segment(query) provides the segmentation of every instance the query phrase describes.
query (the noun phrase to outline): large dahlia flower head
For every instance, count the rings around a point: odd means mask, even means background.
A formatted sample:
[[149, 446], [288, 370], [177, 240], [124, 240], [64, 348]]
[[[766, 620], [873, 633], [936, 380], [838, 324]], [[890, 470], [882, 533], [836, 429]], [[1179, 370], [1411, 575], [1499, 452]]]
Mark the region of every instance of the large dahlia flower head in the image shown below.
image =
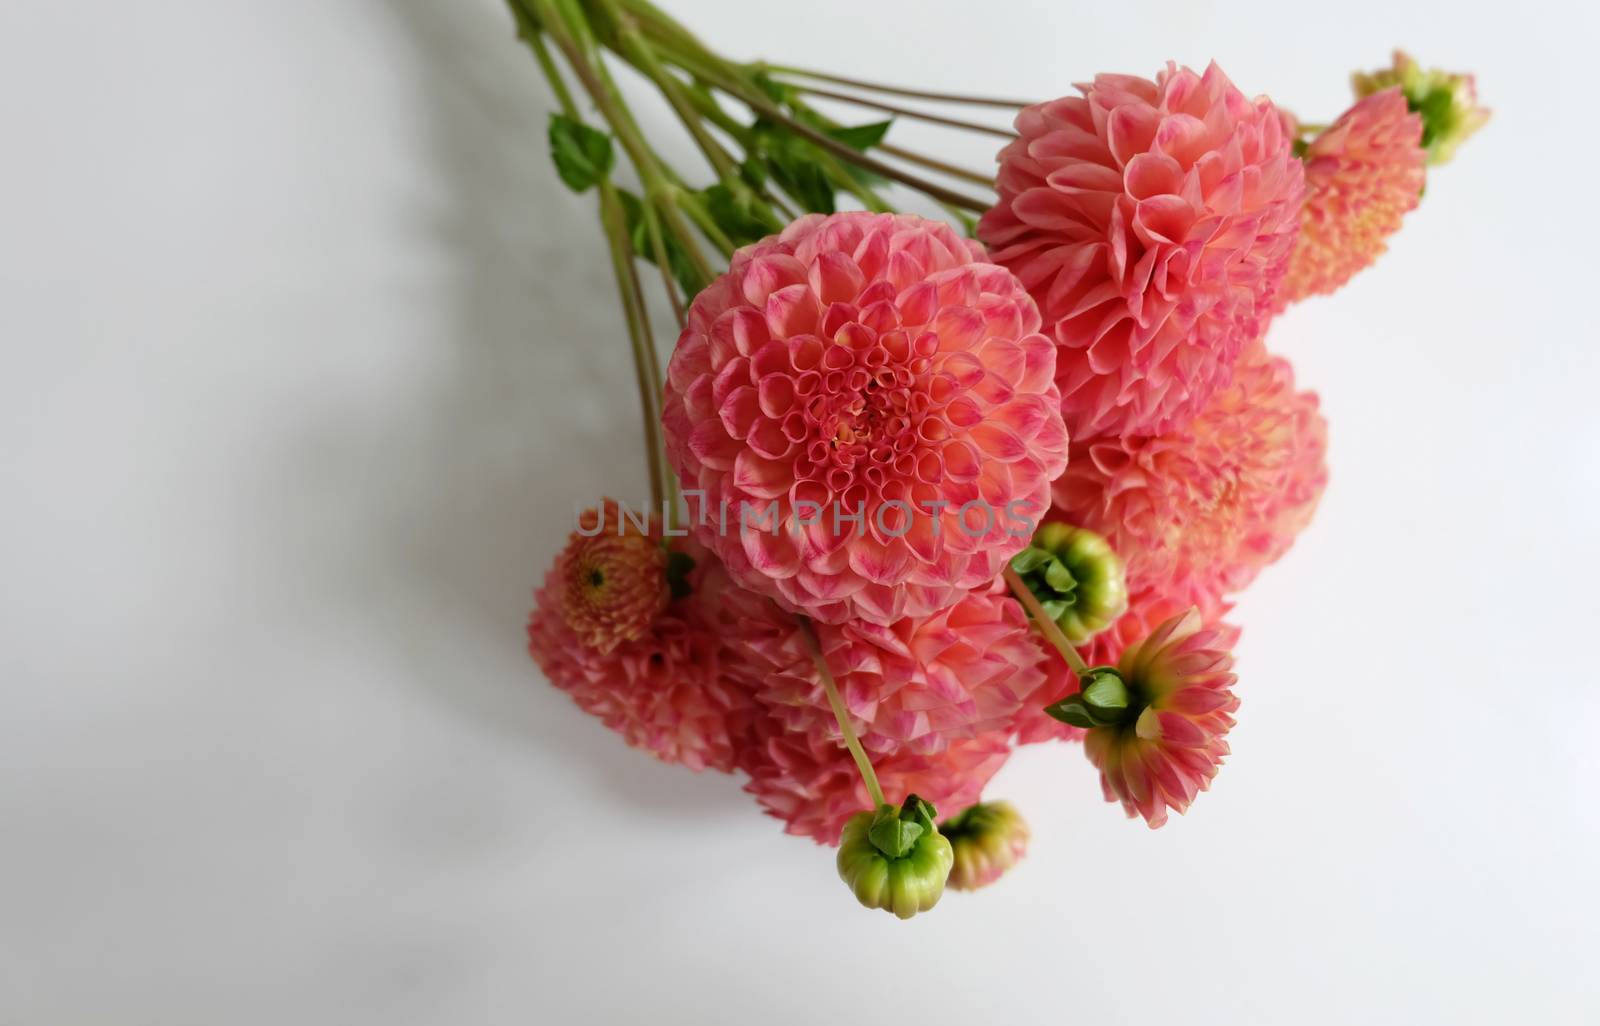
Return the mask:
[[985, 261], [981, 248], [943, 224], [912, 216], [858, 212], [802, 217], [779, 234], [737, 252], [728, 272], [696, 296], [668, 369], [662, 416], [669, 459], [685, 490], [701, 493], [690, 508], [694, 531], [740, 584], [824, 623], [860, 621], [884, 625], [941, 611], [995, 578], [1049, 506], [1049, 483], [1064, 469], [1067, 443], [1055, 377], [1055, 346], [1043, 335], [1036, 305], [1010, 271]]
[[1020, 137], [1000, 152], [996, 204], [980, 221], [979, 233], [996, 262], [1013, 270], [1039, 303], [1046, 329], [1059, 345], [1056, 370], [1068, 429], [1074, 438], [1153, 433], [1188, 419], [1228, 380], [1233, 363], [1248, 343], [1262, 336], [1293, 247], [1304, 188], [1302, 164], [1294, 155], [1287, 120], [1267, 98], [1247, 99], [1213, 62], [1202, 75], [1171, 64], [1154, 79], [1105, 74], [1080, 87], [1082, 94], [1025, 108], [1014, 123]]

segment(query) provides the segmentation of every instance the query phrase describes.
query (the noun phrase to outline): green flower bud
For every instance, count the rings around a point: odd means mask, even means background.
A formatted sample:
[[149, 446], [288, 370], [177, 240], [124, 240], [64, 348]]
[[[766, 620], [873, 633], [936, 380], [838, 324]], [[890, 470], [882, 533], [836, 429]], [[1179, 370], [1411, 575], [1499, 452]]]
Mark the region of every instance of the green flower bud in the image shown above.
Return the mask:
[[913, 794], [907, 797], [899, 810], [887, 803], [873, 812], [861, 812], [850, 818], [842, 832], [837, 860], [838, 873], [863, 906], [892, 912], [903, 920], [932, 908], [941, 897], [954, 860], [951, 842], [940, 834], [935, 822], [936, 810], [931, 804]]
[[954, 864], [947, 883], [955, 890], [974, 890], [996, 881], [1025, 855], [1030, 835], [1026, 822], [1009, 802], [999, 801], [975, 804], [940, 825], [940, 832], [949, 839], [954, 851]]
[[1126, 611], [1128, 598], [1123, 563], [1101, 535], [1061, 522], [1043, 524], [1036, 532], [1030, 546], [1012, 558], [1011, 567], [1038, 599], [1047, 616], [1052, 618], [1070, 642], [1079, 646], [1110, 625]]
[[1477, 103], [1474, 76], [1422, 68], [1415, 59], [1401, 51], [1395, 51], [1392, 67], [1369, 73], [1355, 73], [1352, 77], [1352, 86], [1358, 99], [1397, 86], [1401, 89], [1411, 110], [1421, 115], [1423, 122], [1422, 146], [1428, 151], [1428, 163], [1438, 165], [1449, 162], [1458, 146], [1485, 124], [1491, 112]]

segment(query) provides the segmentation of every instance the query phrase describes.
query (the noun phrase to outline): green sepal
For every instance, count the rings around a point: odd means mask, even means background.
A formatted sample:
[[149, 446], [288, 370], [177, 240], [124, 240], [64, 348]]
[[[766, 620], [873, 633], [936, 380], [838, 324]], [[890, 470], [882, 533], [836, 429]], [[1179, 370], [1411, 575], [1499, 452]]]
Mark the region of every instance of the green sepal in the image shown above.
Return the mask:
[[1117, 671], [1109, 667], [1094, 667], [1080, 675], [1081, 688], [1080, 697], [1083, 704], [1094, 718], [1103, 722], [1117, 722], [1126, 715], [1131, 699], [1126, 683]]
[[1097, 721], [1077, 695], [1073, 695], [1045, 707], [1044, 712], [1053, 718], [1072, 726], [1088, 729], [1104, 725]]
[[1044, 575], [1045, 581], [1050, 587], [1058, 592], [1069, 593], [1076, 588], [1077, 582], [1071, 570], [1057, 558], [1053, 558], [1044, 566]]
[[672, 600], [677, 600], [688, 596], [693, 591], [688, 579], [696, 565], [695, 560], [686, 553], [678, 551], [668, 551], [666, 574]]
[[562, 181], [575, 192], [583, 193], [609, 174], [614, 164], [614, 153], [610, 136], [563, 114], [553, 113], [550, 118], [548, 136], [552, 160]]
[[1027, 574], [1049, 562], [1053, 557], [1051, 553], [1043, 549], [1033, 546], [1028, 546], [1011, 558], [1010, 565], [1011, 569], [1019, 575]]
[[899, 809], [890, 804], [883, 805], [875, 812], [868, 833], [868, 838], [881, 853], [892, 859], [905, 857], [915, 848], [918, 841], [925, 833], [936, 833], [936, 811], [933, 805], [915, 794], [910, 794]]

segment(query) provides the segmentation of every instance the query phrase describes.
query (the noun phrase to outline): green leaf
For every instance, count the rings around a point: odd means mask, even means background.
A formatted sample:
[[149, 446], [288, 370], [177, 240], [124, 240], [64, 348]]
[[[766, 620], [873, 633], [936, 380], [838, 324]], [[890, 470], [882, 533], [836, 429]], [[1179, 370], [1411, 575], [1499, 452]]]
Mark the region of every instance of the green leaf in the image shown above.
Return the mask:
[[1060, 721], [1082, 728], [1091, 728], [1101, 725], [1090, 712], [1078, 696], [1074, 695], [1045, 707], [1046, 714]]
[[1041, 601], [1040, 605], [1047, 618], [1053, 621], [1059, 621], [1070, 607], [1070, 603], [1059, 599], [1051, 599], [1046, 601]]
[[821, 152], [809, 142], [764, 119], [758, 119], [752, 128], [750, 146], [753, 153], [760, 156], [768, 173], [788, 193], [808, 211], [830, 214], [835, 211], [835, 189], [821, 160]]
[[1104, 722], [1117, 722], [1126, 714], [1131, 698], [1125, 683], [1118, 672], [1107, 667], [1098, 667], [1085, 672], [1080, 679], [1083, 686], [1079, 699], [1093, 717]]
[[1039, 548], [1030, 546], [1017, 553], [1010, 561], [1011, 569], [1019, 575], [1024, 575], [1029, 573], [1053, 559], [1051, 553]]
[[582, 192], [592, 187], [610, 172], [614, 163], [614, 155], [610, 136], [562, 114], [551, 114], [548, 133], [552, 159], [562, 181], [575, 192]]
[[1049, 587], [1060, 593], [1071, 593], [1076, 587], [1076, 580], [1071, 571], [1058, 559], [1053, 558], [1044, 570], [1044, 578]]
[[707, 210], [717, 225], [735, 245], [741, 246], [756, 241], [782, 230], [782, 226], [742, 183], [736, 188], [719, 182], [701, 193], [706, 201]]
[[917, 840], [924, 832], [924, 826], [919, 822], [902, 818], [901, 813], [892, 806], [884, 805], [878, 812], [868, 830], [868, 838], [878, 850], [890, 858], [902, 858], [911, 852]]
[[892, 119], [858, 126], [840, 126], [824, 129], [827, 135], [859, 151], [865, 151], [880, 144], [893, 124]]
[[[634, 252], [640, 257], [653, 264], [657, 262], [655, 248], [650, 239], [648, 225], [644, 217], [642, 202], [639, 197], [624, 189], [617, 189], [623, 209], [626, 225]], [[663, 236], [663, 246], [666, 252], [670, 271], [688, 297], [692, 298], [706, 283], [700, 279], [698, 272], [679, 242], [671, 234]]]

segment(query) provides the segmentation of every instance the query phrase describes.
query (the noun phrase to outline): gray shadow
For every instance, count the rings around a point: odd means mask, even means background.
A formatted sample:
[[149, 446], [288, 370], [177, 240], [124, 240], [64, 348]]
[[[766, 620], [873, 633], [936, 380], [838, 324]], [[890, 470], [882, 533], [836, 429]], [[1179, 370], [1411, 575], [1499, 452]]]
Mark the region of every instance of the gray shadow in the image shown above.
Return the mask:
[[416, 70], [415, 101], [426, 136], [417, 148], [437, 165], [426, 181], [445, 181], [449, 189], [405, 210], [425, 252], [448, 261], [448, 290], [442, 301], [449, 321], [429, 336], [434, 377], [392, 412], [393, 435], [379, 440], [354, 434], [334, 415], [325, 416], [296, 450], [321, 468], [320, 485], [371, 519], [358, 539], [350, 528], [333, 569], [321, 570], [357, 604], [380, 592], [385, 613], [359, 613], [385, 633], [406, 677], [445, 712], [587, 768], [623, 801], [670, 811], [729, 809], [741, 801], [735, 780], [664, 765], [624, 744], [545, 681], [525, 651], [524, 623], [533, 592], [570, 529], [576, 507], [607, 493], [634, 503], [644, 498], [640, 424], [630, 358], [592, 196], [574, 196], [561, 185], [549, 162], [545, 131], [553, 99], [530, 54], [515, 40], [509, 15], [496, 4], [441, 4], [434, 0], [369, 0], [397, 26], [396, 45], [410, 45]]

